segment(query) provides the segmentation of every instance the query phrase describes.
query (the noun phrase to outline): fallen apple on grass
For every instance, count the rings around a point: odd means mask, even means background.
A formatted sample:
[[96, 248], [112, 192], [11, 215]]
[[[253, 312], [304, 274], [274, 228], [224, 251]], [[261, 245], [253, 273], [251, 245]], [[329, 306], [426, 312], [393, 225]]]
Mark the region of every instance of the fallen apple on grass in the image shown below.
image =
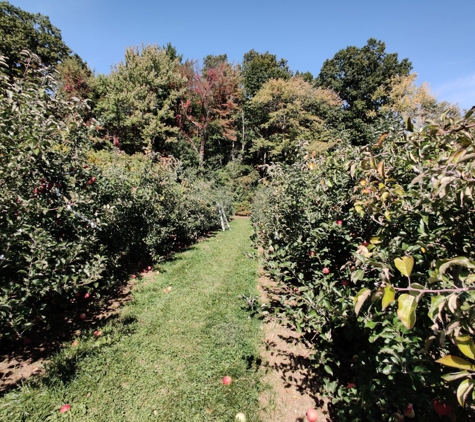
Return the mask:
[[94, 334], [95, 337], [100, 337], [102, 334], [103, 333], [99, 330], [95, 330], [93, 334]]
[[241, 412], [240, 412], [236, 414], [235, 419], [237, 421], [242, 422], [246, 422], [247, 419], [246, 418], [245, 414]]
[[224, 378], [223, 376], [222, 383], [225, 385], [230, 385], [232, 382], [232, 378], [229, 376], [225, 376]]
[[66, 404], [62, 406], [59, 411], [60, 413], [64, 413], [70, 411], [71, 407], [69, 404]]

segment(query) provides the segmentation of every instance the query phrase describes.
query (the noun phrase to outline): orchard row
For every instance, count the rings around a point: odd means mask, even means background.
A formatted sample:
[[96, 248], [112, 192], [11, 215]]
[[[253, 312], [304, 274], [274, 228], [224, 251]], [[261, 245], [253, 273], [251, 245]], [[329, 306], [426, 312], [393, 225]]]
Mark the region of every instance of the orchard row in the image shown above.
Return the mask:
[[[276, 309], [277, 314], [294, 325], [315, 346], [314, 367], [322, 385], [321, 392], [330, 397], [332, 415], [343, 421], [400, 420], [416, 415], [419, 421], [432, 421], [444, 418], [466, 420], [475, 381], [474, 309], [475, 297], [475, 224], [474, 201], [475, 179], [475, 121], [472, 108], [462, 119], [454, 119], [444, 114], [434, 121], [415, 128], [409, 119], [404, 130], [389, 130], [374, 140], [373, 146], [357, 147], [341, 144], [324, 154], [313, 154], [290, 166], [278, 164], [269, 167], [269, 175], [257, 197], [253, 213], [257, 242], [264, 248], [267, 271], [280, 282], [280, 304]], [[459, 372], [447, 373], [454, 367]]]

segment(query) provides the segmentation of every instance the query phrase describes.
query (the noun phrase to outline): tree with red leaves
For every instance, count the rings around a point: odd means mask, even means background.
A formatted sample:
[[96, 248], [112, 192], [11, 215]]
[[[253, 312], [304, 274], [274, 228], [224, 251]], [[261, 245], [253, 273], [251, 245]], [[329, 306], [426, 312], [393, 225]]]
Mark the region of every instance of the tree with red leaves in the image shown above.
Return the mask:
[[234, 144], [236, 138], [235, 117], [242, 94], [239, 83], [239, 74], [236, 68], [227, 62], [223, 62], [215, 68], [208, 69], [202, 74], [195, 72], [191, 63], [185, 63], [182, 70], [188, 80], [188, 85], [186, 93], [180, 104], [179, 112], [176, 116], [177, 123], [182, 133], [198, 154], [200, 167], [204, 165], [207, 144], [211, 137], [223, 140], [229, 140]]

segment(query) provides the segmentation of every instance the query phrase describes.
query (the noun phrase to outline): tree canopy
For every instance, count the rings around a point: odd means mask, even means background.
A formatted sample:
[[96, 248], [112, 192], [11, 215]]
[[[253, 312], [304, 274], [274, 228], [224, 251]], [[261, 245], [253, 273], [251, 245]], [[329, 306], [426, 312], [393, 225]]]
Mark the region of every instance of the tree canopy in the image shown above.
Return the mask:
[[71, 53], [70, 49], [63, 41], [61, 37], [61, 31], [52, 25], [48, 17], [40, 14], [35, 14], [29, 13], [2, 0], [0, 3], [0, 54], [7, 57], [6, 63], [8, 65], [10, 76], [17, 76], [15, 70], [21, 67], [22, 60], [20, 54], [21, 50], [27, 50], [37, 55], [41, 60], [44, 65], [49, 66], [56, 65]]
[[[386, 53], [384, 42], [371, 38], [364, 47], [360, 48], [354, 46], [350, 46], [337, 52], [333, 58], [325, 61], [316, 81], [317, 86], [334, 90], [344, 102], [342, 118], [343, 126], [348, 131], [353, 143], [358, 144], [365, 144], [369, 141], [371, 134], [369, 127], [381, 115], [380, 111], [381, 107], [387, 105], [391, 100], [387, 91], [381, 89], [381, 87], [389, 87], [392, 77], [408, 75], [412, 68], [412, 63], [408, 59], [398, 60], [398, 53]], [[377, 91], [381, 95], [374, 95]]]
[[268, 52], [264, 53], [258, 53], [253, 49], [244, 54], [241, 73], [243, 78], [243, 83], [245, 90], [246, 97], [253, 97], [266, 81], [270, 79], [288, 79], [292, 76], [292, 72], [287, 64], [287, 60], [283, 59], [277, 60], [276, 56]]

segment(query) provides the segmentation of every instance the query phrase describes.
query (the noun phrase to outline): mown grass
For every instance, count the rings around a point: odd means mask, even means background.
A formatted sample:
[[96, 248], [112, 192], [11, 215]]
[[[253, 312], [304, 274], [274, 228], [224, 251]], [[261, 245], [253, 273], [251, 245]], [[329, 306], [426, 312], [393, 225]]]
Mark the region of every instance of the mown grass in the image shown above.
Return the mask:
[[[237, 219], [232, 224], [232, 230], [220, 233], [175, 256], [173, 260], [161, 266], [159, 274], [140, 281], [134, 292], [134, 299], [122, 309], [119, 318], [101, 328], [102, 336], [96, 339], [91, 331], [80, 338], [77, 347], [68, 347], [54, 357], [44, 377], [26, 382], [22, 387], [5, 395], [0, 401], [0, 420], [5, 421], [140, 421], [234, 421], [236, 412], [244, 412], [249, 421], [258, 421], [258, 396], [261, 388], [258, 369], [259, 345], [261, 338], [258, 321], [249, 317], [238, 296], [242, 294], [256, 294], [257, 262], [244, 255], [251, 250], [250, 240], [251, 226], [247, 219]], [[223, 385], [221, 378], [228, 374], [234, 379], [230, 386]], [[71, 411], [60, 415], [59, 408], [66, 403], [71, 404]], [[163, 293], [168, 286], [172, 286], [170, 293]]]

